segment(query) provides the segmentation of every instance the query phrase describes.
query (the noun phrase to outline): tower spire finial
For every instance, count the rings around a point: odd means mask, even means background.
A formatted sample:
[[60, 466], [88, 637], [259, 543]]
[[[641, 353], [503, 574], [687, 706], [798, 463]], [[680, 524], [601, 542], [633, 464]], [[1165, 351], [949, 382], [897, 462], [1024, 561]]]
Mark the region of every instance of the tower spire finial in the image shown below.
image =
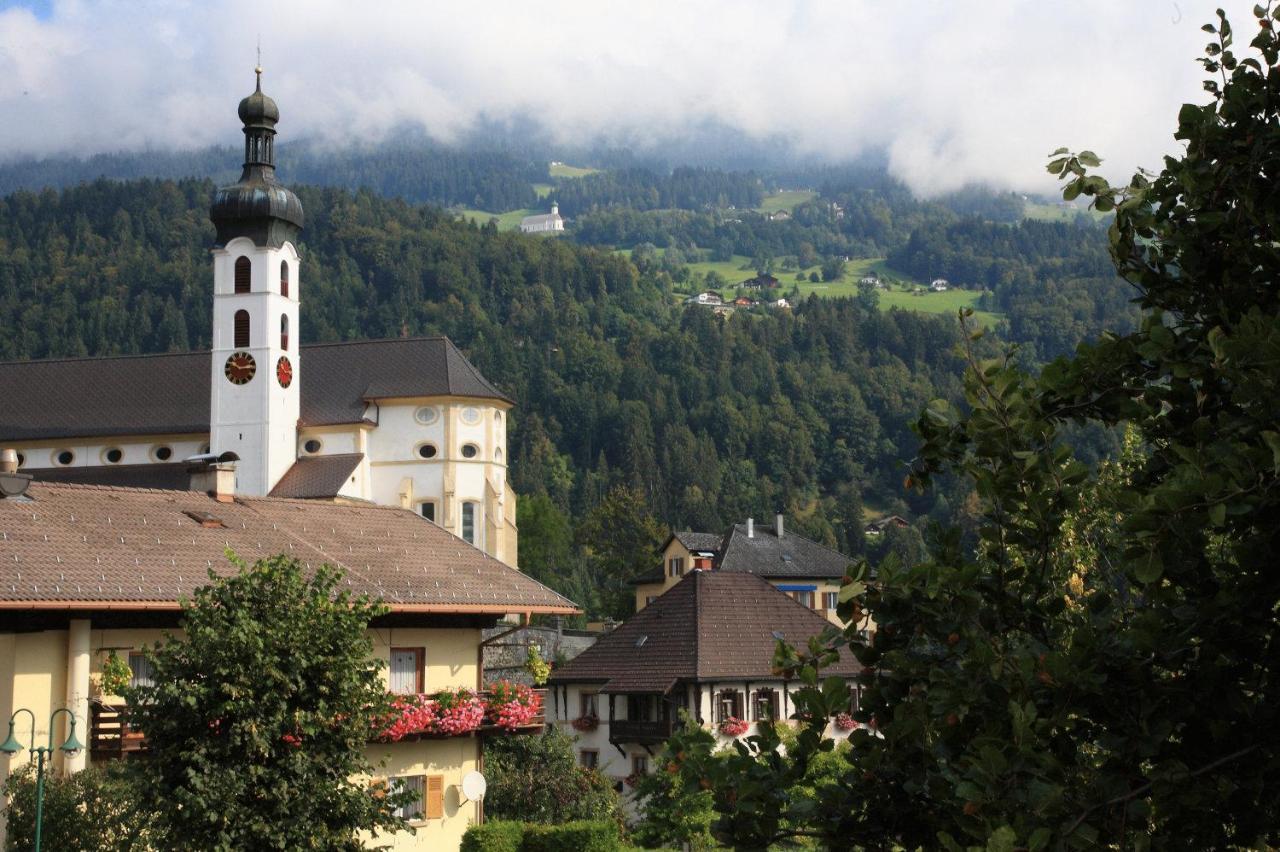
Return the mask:
[[257, 49], [257, 62], [255, 67], [256, 81], [256, 91], [261, 93], [261, 78], [263, 71], [261, 63], [261, 40], [259, 34], [258, 38]]

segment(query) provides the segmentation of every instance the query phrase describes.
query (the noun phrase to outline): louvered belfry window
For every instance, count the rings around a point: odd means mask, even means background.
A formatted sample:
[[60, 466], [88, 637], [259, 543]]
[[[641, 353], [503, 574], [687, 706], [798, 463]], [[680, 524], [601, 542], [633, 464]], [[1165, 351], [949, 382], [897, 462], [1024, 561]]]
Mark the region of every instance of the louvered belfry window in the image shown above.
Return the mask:
[[282, 297], [289, 297], [289, 270], [287, 261], [281, 261], [280, 270], [280, 293]]
[[234, 316], [234, 347], [238, 349], [246, 348], [250, 346], [250, 316], [248, 311], [243, 309], [237, 311]]
[[251, 262], [247, 257], [242, 256], [236, 260], [234, 272], [234, 292], [238, 294], [250, 292]]

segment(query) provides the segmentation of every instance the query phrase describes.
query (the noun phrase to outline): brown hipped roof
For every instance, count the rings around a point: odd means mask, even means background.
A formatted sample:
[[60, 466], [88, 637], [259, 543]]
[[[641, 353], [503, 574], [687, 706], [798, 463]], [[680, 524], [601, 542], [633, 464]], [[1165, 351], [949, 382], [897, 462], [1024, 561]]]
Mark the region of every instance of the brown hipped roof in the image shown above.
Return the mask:
[[0, 609], [174, 609], [179, 599], [206, 583], [209, 569], [225, 575], [236, 570], [224, 554], [228, 548], [248, 562], [282, 553], [296, 558], [309, 568], [328, 563], [344, 570], [350, 590], [382, 598], [394, 611], [501, 614], [511, 612], [575, 613], [578, 608], [570, 601], [410, 511], [391, 507], [342, 505], [272, 498], [251, 498], [224, 504], [203, 493], [33, 482], [24, 498], [0, 499]]
[[[792, 645], [801, 645], [830, 626], [825, 617], [794, 600], [753, 574], [696, 570], [570, 662], [553, 671], [552, 683], [601, 682], [605, 693], [666, 693], [678, 681], [759, 680], [778, 679], [772, 672], [777, 632]], [[825, 672], [851, 676], [861, 667], [847, 654]]]
[[[211, 357], [209, 351], [156, 355], [0, 362], [0, 441], [129, 435], [209, 433]], [[301, 399], [301, 424], [311, 426], [356, 423], [366, 418], [367, 402], [379, 399], [427, 396], [457, 396], [512, 401], [485, 378], [446, 337], [425, 337], [301, 346], [298, 365]], [[267, 375], [270, 365], [259, 365], [259, 373]]]
[[324, 455], [299, 458], [284, 475], [271, 491], [270, 496], [302, 499], [331, 498], [337, 496], [343, 486], [347, 484], [364, 456], [362, 453]]

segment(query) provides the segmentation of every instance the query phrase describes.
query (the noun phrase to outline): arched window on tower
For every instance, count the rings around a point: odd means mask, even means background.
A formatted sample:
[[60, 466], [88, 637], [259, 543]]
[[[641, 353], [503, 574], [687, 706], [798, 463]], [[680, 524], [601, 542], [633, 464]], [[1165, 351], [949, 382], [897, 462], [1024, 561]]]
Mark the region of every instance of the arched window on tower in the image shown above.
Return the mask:
[[243, 309], [237, 311], [234, 316], [234, 347], [238, 349], [248, 348], [250, 345], [250, 316], [248, 311]]
[[281, 261], [280, 268], [280, 295], [284, 297], [289, 297], [289, 270], [287, 261]]
[[251, 263], [246, 256], [241, 256], [236, 261], [234, 275], [234, 293], [250, 293]]
[[287, 352], [289, 348], [289, 323], [287, 315], [282, 313], [280, 321], [280, 345], [281, 349]]

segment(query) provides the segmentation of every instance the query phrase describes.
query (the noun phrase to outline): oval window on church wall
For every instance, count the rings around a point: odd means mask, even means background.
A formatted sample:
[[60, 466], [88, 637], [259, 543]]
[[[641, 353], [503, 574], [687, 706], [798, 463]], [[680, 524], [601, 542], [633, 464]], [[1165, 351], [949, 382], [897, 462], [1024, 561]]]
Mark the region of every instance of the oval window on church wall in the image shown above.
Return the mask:
[[250, 343], [250, 316], [248, 311], [243, 309], [237, 311], [234, 316], [234, 347], [240, 349], [249, 347]]
[[238, 294], [250, 292], [251, 268], [251, 262], [247, 257], [241, 256], [236, 261], [234, 271], [234, 292]]

